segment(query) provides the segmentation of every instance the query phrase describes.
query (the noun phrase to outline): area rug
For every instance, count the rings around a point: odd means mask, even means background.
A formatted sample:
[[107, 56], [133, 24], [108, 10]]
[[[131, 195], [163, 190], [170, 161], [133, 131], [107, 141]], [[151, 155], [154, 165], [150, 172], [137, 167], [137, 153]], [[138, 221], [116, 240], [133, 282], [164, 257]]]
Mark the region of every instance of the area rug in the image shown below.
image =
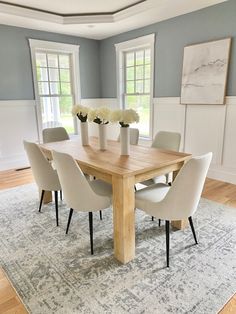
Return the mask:
[[5, 270], [29, 311], [34, 314], [61, 313], [65, 314], [78, 313], [129, 313], [133, 314], [150, 313], [193, 313], [206, 314], [217, 313], [236, 291], [236, 209], [202, 199], [197, 212], [194, 217], [195, 227], [200, 244], [195, 246], [190, 228], [180, 231], [171, 231], [170, 269], [165, 268], [165, 238], [164, 223], [160, 228], [157, 221], [152, 221], [149, 216], [136, 209], [136, 258], [124, 266], [113, 258], [112, 221], [112, 212], [109, 208], [103, 212], [103, 220], [99, 221], [99, 213], [94, 214], [94, 256], [90, 255], [88, 219], [87, 213], [74, 212], [69, 234], [64, 235], [69, 211], [64, 202], [60, 203], [60, 226], [56, 227], [54, 204], [44, 206], [41, 213], [37, 213], [38, 193], [35, 185], [31, 184], [0, 192], [0, 264]]

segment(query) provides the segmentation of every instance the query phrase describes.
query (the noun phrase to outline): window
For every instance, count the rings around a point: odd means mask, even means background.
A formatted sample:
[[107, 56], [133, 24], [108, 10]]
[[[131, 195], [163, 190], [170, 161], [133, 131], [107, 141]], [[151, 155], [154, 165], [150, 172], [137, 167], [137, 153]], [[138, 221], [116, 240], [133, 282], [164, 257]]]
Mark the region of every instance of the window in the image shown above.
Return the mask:
[[[67, 49], [65, 51], [60, 48], [64, 45], [60, 43], [60, 47], [54, 47], [57, 49], [50, 49], [52, 46], [47, 47], [47, 42], [43, 42], [43, 48], [37, 41], [32, 40], [35, 44], [32, 53], [34, 75], [35, 89], [38, 111], [40, 117], [39, 122], [40, 126], [40, 130], [49, 127], [64, 126], [69, 134], [73, 134], [77, 132], [76, 123], [71, 114], [72, 107], [77, 100], [78, 96], [75, 92], [76, 88], [75, 80], [74, 79], [75, 69], [73, 61], [73, 52], [68, 51], [68, 45], [65, 45]], [[55, 43], [51, 43], [54, 46], [59, 44]]]
[[118, 72], [119, 77], [118, 80], [119, 84], [118, 85], [119, 98], [122, 108], [127, 109], [131, 108], [136, 110], [140, 116], [140, 120], [139, 124], [135, 124], [134, 127], [138, 127], [142, 137], [148, 138], [152, 137], [152, 108], [153, 86], [153, 57], [154, 35], [149, 35], [116, 45], [118, 56], [117, 54]]

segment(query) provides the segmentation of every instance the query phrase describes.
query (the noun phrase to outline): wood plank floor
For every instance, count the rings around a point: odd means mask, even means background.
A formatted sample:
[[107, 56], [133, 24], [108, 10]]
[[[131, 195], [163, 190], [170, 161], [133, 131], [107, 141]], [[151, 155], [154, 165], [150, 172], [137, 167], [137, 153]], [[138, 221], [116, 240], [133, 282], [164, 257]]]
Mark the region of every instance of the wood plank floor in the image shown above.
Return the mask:
[[[224, 204], [231, 206], [236, 207], [236, 185], [231, 184], [211, 179], [207, 179], [204, 188], [202, 195], [205, 198]], [[9, 281], [4, 272], [0, 270], [0, 314], [23, 314], [27, 312]], [[33, 182], [33, 178], [30, 168], [25, 170], [19, 171], [11, 170], [0, 172], [0, 189], [6, 189], [25, 184]], [[236, 293], [223, 308], [218, 314], [236, 314]]]
[[0, 313], [9, 314], [27, 314], [28, 312], [25, 308], [21, 301], [16, 292], [12, 286], [6, 275], [0, 267]]

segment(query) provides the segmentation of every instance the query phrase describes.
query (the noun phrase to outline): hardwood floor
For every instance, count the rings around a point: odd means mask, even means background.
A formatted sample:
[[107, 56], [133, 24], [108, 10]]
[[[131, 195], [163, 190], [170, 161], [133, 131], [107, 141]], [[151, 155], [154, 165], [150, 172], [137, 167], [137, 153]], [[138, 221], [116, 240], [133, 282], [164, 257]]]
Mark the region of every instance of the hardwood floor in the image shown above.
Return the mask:
[[[202, 195], [205, 198], [224, 204], [234, 207], [236, 207], [236, 185], [231, 184], [211, 179], [207, 179], [204, 188]], [[20, 314], [28, 313], [21, 302], [15, 291], [12, 287], [8, 279], [0, 268], [0, 313], [5, 314], [11, 314], [15, 313]], [[11, 170], [0, 172], [0, 190], [9, 188], [33, 182], [33, 177], [30, 169], [28, 169], [19, 171]], [[222, 309], [219, 314], [236, 314], [236, 293]]]
[[9, 314], [27, 314], [28, 312], [25, 308], [17, 294], [4, 272], [3, 272], [0, 267], [0, 313]]

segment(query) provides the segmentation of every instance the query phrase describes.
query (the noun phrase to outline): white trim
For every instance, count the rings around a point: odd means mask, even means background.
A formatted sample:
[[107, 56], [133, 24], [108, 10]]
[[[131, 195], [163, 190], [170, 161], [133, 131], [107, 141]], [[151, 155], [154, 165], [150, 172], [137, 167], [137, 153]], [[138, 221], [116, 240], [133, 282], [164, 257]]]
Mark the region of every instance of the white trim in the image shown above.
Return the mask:
[[151, 45], [154, 44], [155, 40], [155, 33], [151, 34], [140, 37], [126, 41], [115, 44], [115, 47], [116, 51], [119, 50], [126, 51], [138, 48], [145, 46], [149, 44]]
[[49, 50], [54, 51], [66, 52], [68, 53], [75, 52], [79, 53], [79, 45], [69, 44], [57, 42], [48, 41], [44, 40], [40, 40], [34, 39], [29, 38], [28, 41], [29, 39], [30, 48], [39, 49]]
[[35, 100], [0, 100], [0, 107], [8, 107], [9, 109], [9, 105], [11, 107], [20, 107], [18, 106], [25, 107], [36, 107], [36, 105]]
[[[72, 66], [73, 86], [73, 91], [75, 96], [74, 100], [75, 104], [80, 102], [81, 97], [80, 80], [79, 55], [79, 45], [61, 43], [59, 42], [54, 42], [34, 39], [28, 38], [31, 51], [32, 66], [33, 74], [34, 87], [36, 103], [37, 121], [38, 136], [41, 142], [42, 138], [42, 119], [40, 101], [38, 90], [37, 77], [35, 63], [36, 65], [35, 55], [35, 50], [40, 49], [47, 51], [52, 51], [71, 54], [73, 67]], [[76, 120], [74, 120], [75, 130], [76, 134], [78, 131], [78, 125]]]
[[123, 103], [123, 99], [124, 91], [123, 89], [124, 85], [123, 83], [124, 79], [124, 71], [123, 67], [124, 65], [123, 58], [124, 52], [132, 50], [146, 47], [150, 47], [151, 53], [151, 68], [150, 91], [150, 115], [149, 138], [153, 138], [153, 114], [154, 80], [154, 53], [155, 37], [155, 33], [140, 37], [134, 39], [119, 43], [115, 44], [116, 54], [116, 67], [117, 89], [117, 97], [119, 106], [121, 107]]
[[16, 7], [9, 4], [0, 3], [0, 10], [2, 13], [9, 14], [21, 17], [24, 17], [37, 20], [52, 22], [61, 25], [83, 24], [106, 23], [113, 23], [121, 21], [134, 15], [142, 12], [153, 7], [151, 2], [147, 1], [146, 2], [140, 3], [116, 13], [111, 14], [95, 15], [89, 15], [89, 14], [81, 16], [60, 16], [56, 14], [44, 12], [37, 11], [26, 8]]

